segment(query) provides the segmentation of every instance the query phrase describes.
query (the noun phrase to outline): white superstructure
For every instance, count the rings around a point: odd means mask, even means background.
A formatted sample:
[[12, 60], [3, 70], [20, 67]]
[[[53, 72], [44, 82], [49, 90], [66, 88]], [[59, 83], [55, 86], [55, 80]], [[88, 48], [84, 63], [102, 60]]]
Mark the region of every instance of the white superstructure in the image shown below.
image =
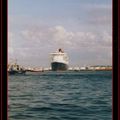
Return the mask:
[[66, 64], [70, 63], [68, 61], [68, 57], [67, 53], [63, 52], [60, 48], [59, 51], [52, 53], [51, 54], [52, 60], [51, 58], [52, 61], [50, 62], [57, 62]]
[[68, 68], [68, 64], [69, 63], [68, 59], [69, 61], [67, 53], [63, 52], [62, 48], [61, 50], [60, 48], [59, 50], [53, 53], [51, 53], [51, 66], [53, 70], [67, 70]]
[[52, 62], [57, 62], [66, 64], [70, 63], [68, 61], [68, 57], [66, 53], [57, 52], [55, 53], [51, 53], [52, 57]]

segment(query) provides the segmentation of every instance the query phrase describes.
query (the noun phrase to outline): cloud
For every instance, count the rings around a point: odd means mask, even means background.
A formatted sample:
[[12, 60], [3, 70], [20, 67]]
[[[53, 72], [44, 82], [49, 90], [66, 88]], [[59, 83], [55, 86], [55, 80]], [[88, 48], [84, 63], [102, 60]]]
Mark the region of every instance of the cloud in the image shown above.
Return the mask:
[[[70, 54], [71, 58], [72, 61], [73, 59], [73, 63], [77, 63], [79, 60], [80, 59], [87, 63], [89, 63], [85, 60], [83, 60], [84, 58], [87, 59], [91, 59], [90, 61], [92, 62], [92, 60], [93, 59], [97, 59], [96, 60], [101, 58], [101, 61], [105, 61], [103, 59], [109, 59], [111, 58], [111, 54], [108, 54], [112, 52], [111, 50], [112, 44], [112, 37], [110, 33], [106, 31], [99, 32], [86, 32], [80, 31], [74, 32], [67, 29], [63, 26], [59, 25], [56, 26], [46, 27], [30, 26], [32, 27], [21, 31], [20, 33], [15, 36], [13, 33], [9, 33], [9, 43], [11, 40], [11, 43], [9, 45], [9, 53], [8, 51], [9, 56], [13, 57], [17, 58], [16, 57], [22, 61], [26, 61], [27, 65], [28, 64], [27, 62], [28, 60], [30, 64], [31, 63], [30, 60], [32, 61], [36, 61], [35, 63], [33, 62], [33, 64], [40, 64], [41, 62], [42, 66], [46, 60], [47, 62], [49, 58], [49, 53], [54, 51], [60, 47], [61, 47]], [[77, 55], [77, 58], [74, 56]], [[104, 56], [103, 58], [101, 57]], [[78, 61], [77, 59], [78, 57]]]
[[8, 36], [9, 42], [11, 42], [14, 36], [15, 35], [11, 32], [8, 32]]
[[76, 48], [83, 47], [89, 47], [87, 46], [95, 47], [97, 45], [101, 47], [110, 47], [111, 45], [112, 38], [110, 34], [111, 33], [109, 33], [105, 31], [99, 33], [87, 32], [75, 32], [69, 31], [62, 26], [58, 25], [60, 26], [49, 27], [45, 30], [40, 29], [42, 28], [32, 29], [28, 29], [21, 32], [23, 39], [28, 40], [29, 44], [31, 43], [35, 43], [33, 45], [37, 44], [41, 45], [45, 45], [46, 47], [47, 43], [49, 47], [50, 46], [54, 45], [58, 46], [58, 45], [70, 48], [71, 47], [78, 47]]
[[12, 47], [9, 47], [8, 50], [8, 54], [13, 54], [14, 50]]
[[50, 28], [50, 31], [52, 35], [52, 39], [56, 44], [63, 45], [63, 44], [68, 45], [72, 45], [71, 41], [74, 36], [74, 33], [72, 32], [67, 31], [64, 27], [59, 25], [60, 26], [56, 26], [52, 28]]
[[12, 32], [8, 32], [8, 56], [10, 54], [11, 56], [14, 52], [13, 43], [14, 38], [14, 34]]

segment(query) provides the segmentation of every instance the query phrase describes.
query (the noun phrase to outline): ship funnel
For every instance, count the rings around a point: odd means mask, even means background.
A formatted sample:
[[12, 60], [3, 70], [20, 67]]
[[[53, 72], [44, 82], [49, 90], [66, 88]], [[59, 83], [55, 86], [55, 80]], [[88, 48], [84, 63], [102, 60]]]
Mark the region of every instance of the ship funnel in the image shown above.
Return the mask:
[[63, 53], [63, 51], [60, 47], [58, 51]]

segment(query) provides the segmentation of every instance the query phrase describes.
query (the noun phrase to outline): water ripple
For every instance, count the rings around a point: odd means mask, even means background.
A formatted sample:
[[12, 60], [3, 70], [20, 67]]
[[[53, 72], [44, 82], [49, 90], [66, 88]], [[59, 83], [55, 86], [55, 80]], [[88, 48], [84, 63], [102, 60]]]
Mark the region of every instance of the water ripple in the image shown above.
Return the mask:
[[94, 71], [87, 71], [89, 72], [83, 71], [85, 72], [47, 72], [43, 73], [29, 74], [22, 76], [9, 76], [9, 108], [8, 106], [10, 120], [111, 120], [112, 118], [112, 73], [107, 71], [100, 72]]

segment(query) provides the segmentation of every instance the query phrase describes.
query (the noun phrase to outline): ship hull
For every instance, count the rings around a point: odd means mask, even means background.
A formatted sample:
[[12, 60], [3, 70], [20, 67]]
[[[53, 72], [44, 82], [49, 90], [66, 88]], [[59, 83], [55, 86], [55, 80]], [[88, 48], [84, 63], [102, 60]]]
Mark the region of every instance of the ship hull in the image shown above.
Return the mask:
[[8, 71], [8, 74], [11, 75], [21, 74], [25, 74], [27, 72], [25, 71], [19, 71], [11, 70], [13, 71]]
[[63, 63], [55, 62], [53, 62], [51, 63], [52, 71], [64, 71], [68, 70], [68, 65]]

